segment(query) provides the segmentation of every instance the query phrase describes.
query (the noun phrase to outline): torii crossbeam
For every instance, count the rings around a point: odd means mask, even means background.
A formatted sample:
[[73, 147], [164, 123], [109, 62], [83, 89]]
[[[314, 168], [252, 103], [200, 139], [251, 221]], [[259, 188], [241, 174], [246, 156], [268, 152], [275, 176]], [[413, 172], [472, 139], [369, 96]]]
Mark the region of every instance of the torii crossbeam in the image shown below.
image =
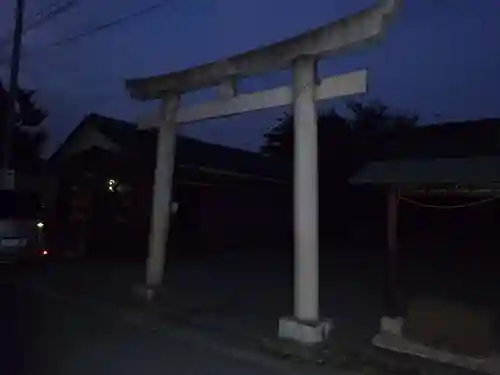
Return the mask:
[[[162, 283], [165, 258], [165, 245], [168, 233], [176, 129], [178, 124], [227, 116], [278, 106], [293, 105], [295, 147], [294, 170], [294, 247], [295, 257], [294, 294], [294, 317], [280, 319], [280, 336], [306, 343], [315, 343], [323, 340], [332, 326], [328, 320], [320, 321], [318, 290], [318, 189], [317, 132], [315, 101], [367, 92], [367, 72], [363, 70], [317, 81], [317, 60], [381, 38], [390, 18], [403, 0], [381, 0], [376, 5], [350, 16], [289, 39], [228, 58], [180, 71], [152, 77], [126, 80], [126, 86], [132, 98], [144, 101], [158, 99], [162, 100], [161, 112], [143, 123], [142, 127], [155, 127], [159, 129], [148, 259], [146, 285], [154, 287]], [[247, 94], [237, 94], [237, 84], [240, 79], [279, 69], [293, 69], [293, 85]], [[219, 86], [219, 96], [217, 100], [190, 107], [182, 107], [179, 102], [182, 95], [189, 92], [215, 86]]]

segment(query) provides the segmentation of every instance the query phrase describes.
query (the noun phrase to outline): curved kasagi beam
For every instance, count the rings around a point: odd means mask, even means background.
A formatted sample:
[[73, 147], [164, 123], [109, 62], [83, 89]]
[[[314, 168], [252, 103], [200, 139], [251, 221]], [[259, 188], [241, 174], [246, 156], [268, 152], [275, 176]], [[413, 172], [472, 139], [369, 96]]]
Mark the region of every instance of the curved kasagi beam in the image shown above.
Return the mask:
[[256, 49], [224, 59], [180, 71], [152, 77], [126, 80], [126, 85], [131, 97], [140, 100], [151, 100], [163, 97], [166, 92], [174, 92], [180, 94], [187, 92], [217, 85], [229, 78], [244, 77], [289, 67], [294, 59], [304, 55], [316, 56], [320, 58], [345, 51], [362, 43], [374, 41], [382, 36], [391, 17], [403, 0], [381, 0], [378, 4], [352, 15], [283, 41]]

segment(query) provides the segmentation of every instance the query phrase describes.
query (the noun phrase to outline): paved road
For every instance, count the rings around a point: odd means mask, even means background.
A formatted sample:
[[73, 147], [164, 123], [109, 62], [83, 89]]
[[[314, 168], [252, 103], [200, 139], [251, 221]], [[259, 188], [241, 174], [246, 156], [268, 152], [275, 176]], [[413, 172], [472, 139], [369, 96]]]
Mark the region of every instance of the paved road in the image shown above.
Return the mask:
[[151, 332], [139, 329], [117, 317], [107, 316], [97, 311], [72, 304], [40, 293], [12, 283], [13, 278], [0, 269], [0, 373], [8, 375], [29, 374], [71, 375], [86, 374], [105, 375], [118, 374], [122, 375], [133, 374], [149, 375], [162, 374], [261, 374], [268, 375], [281, 374], [287, 371], [249, 361], [238, 359], [192, 340], [185, 340], [164, 331]]

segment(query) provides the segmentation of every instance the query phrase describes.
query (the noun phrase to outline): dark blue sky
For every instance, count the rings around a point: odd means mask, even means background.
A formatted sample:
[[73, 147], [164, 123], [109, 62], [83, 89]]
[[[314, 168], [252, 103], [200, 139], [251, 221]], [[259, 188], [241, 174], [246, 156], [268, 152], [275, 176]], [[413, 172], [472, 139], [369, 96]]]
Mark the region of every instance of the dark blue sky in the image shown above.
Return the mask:
[[[372, 0], [172, 0], [170, 5], [117, 26], [59, 47], [46, 47], [58, 40], [141, 9], [159, 0], [123, 0], [117, 1], [81, 0], [75, 8], [27, 35], [21, 73], [21, 84], [39, 90], [38, 100], [49, 109], [50, 115], [46, 125], [52, 136], [50, 148], [58, 144], [77, 124], [86, 113], [93, 112], [134, 121], [139, 114], [149, 112], [151, 105], [130, 101], [124, 89], [124, 79], [169, 72], [217, 59], [289, 37], [373, 4]], [[387, 37], [378, 45], [324, 61], [319, 65], [322, 76], [368, 67], [370, 81], [367, 99], [379, 99], [399, 110], [411, 110], [420, 115], [423, 123], [484, 117], [500, 117], [500, 41], [500, 1], [493, 0], [406, 0], [404, 8], [388, 31]], [[255, 150], [262, 143], [262, 134], [286, 108], [282, 108], [227, 119], [187, 125], [182, 128], [183, 133], [214, 142]], [[290, 72], [277, 72], [243, 82], [244, 90], [265, 88], [289, 82]], [[12, 23], [14, 0], [3, 0], [0, 15], [1, 32], [7, 36]], [[55, 0], [27, 1], [27, 20]], [[7, 71], [4, 61], [10, 52], [9, 45], [0, 45], [0, 75], [5, 80]], [[206, 92], [189, 97], [190, 102], [206, 97]], [[343, 101], [332, 101], [340, 107]]]

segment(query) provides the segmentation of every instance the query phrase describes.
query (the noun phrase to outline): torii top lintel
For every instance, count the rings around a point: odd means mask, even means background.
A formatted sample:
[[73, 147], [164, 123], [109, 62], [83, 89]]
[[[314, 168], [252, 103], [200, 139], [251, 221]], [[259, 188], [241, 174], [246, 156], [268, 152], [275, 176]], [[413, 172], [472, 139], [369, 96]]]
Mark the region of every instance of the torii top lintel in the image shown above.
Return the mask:
[[293, 60], [304, 55], [314, 56], [320, 58], [337, 53], [365, 42], [370, 42], [382, 36], [388, 21], [401, 4], [403, 0], [380, 0], [376, 5], [357, 13], [283, 41], [220, 60], [184, 70], [146, 78], [130, 79], [126, 81], [127, 90], [132, 98], [145, 101], [162, 98], [167, 92], [180, 94], [217, 85], [229, 79], [254, 75], [270, 71], [289, 67]]

